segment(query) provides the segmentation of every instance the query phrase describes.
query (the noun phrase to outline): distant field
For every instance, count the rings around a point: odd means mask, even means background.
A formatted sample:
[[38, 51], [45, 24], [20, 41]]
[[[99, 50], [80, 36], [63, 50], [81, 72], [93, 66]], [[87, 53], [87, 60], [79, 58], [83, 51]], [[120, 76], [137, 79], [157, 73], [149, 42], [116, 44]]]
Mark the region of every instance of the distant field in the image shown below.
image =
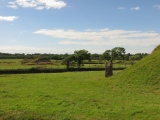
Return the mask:
[[52, 61], [53, 64], [47, 64], [43, 63], [39, 64], [35, 64], [25, 65], [26, 64], [22, 65], [21, 63], [22, 59], [0, 59], [0, 69], [21, 69], [34, 68], [38, 68], [36, 67], [43, 68], [53, 68], [51, 67], [56, 68], [65, 68], [65, 65], [61, 65], [61, 61]]
[[[123, 83], [117, 80], [107, 79], [104, 76], [104, 72], [74, 72], [72, 73], [68, 72], [66, 73], [42, 74], [8, 75], [0, 75], [0, 119], [5, 120], [43, 120], [106, 120], [130, 120], [147, 119], [156, 120], [160, 119], [160, 99], [159, 92], [154, 92], [152, 88], [148, 86], [142, 85], [135, 85], [127, 83]], [[119, 73], [121, 71], [116, 71], [115, 75]]]
[[[35, 64], [31, 64], [25, 65], [27, 64], [21, 64], [22, 59], [0, 59], [0, 69], [21, 69], [36, 68], [46, 68], [65, 69], [66, 67], [67, 66], [63, 64], [62, 61], [54, 60], [52, 60], [51, 64], [48, 64], [44, 62], [45, 63]], [[92, 64], [86, 63], [81, 66], [81, 68], [103, 68], [105, 67], [104, 64], [106, 62], [98, 63], [99, 62], [95, 63], [93, 63], [97, 61], [95, 61], [94, 60]], [[131, 66], [131, 64], [132, 66], [131, 61], [126, 61], [123, 63], [118, 63], [116, 60], [115, 63], [113, 65], [114, 68], [126, 68]], [[76, 63], [74, 66], [70, 66], [73, 68], [73, 67], [76, 68]]]

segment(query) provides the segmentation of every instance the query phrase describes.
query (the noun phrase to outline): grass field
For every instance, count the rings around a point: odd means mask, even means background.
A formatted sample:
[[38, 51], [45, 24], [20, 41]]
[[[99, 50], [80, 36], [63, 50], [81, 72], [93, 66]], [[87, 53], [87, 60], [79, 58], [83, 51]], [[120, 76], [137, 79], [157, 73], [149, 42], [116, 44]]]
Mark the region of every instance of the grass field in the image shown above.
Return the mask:
[[[66, 65], [62, 64], [62, 61], [54, 60], [52, 60], [51, 64], [48, 64], [44, 62], [45, 63], [35, 64], [31, 64], [25, 65], [27, 64], [21, 64], [22, 59], [0, 59], [0, 70], [7, 69], [21, 69], [36, 68], [46, 68], [61, 69], [66, 69]], [[131, 66], [131, 61], [125, 61], [125, 63], [116, 63], [112, 66], [115, 68], [126, 68]], [[84, 65], [80, 67], [82, 68], [103, 68], [106, 66], [103, 64], [82, 64]], [[76, 68], [77, 68], [76, 64], [75, 66], [70, 66]]]
[[66, 68], [66, 66], [65, 65], [61, 65], [61, 61], [52, 61], [52, 64], [40, 63], [42, 64], [33, 64], [25, 65], [21, 64], [22, 59], [0, 59], [0, 69], [20, 69], [35, 68], [57, 68], [55, 69], [60, 68]]
[[153, 89], [148, 86], [140, 85], [126, 84], [119, 81], [111, 80], [107, 80], [104, 76], [104, 72], [77, 72], [73, 73], [46, 74], [5, 75], [0, 75], [0, 115], [2, 119], [7, 120], [36, 120], [43, 119], [50, 120], [48, 119], [57, 120], [85, 120], [101, 120], [114, 119], [118, 120], [127, 119], [151, 119], [153, 120], [160, 119], [160, 97], [158, 91], [153, 91]]
[[114, 71], [114, 77], [104, 78], [104, 71], [86, 72], [75, 72], [39, 74], [24, 74], [0, 75], [0, 120], [159, 120], [160, 118], [160, 52], [160, 44], [152, 54], [146, 57], [131, 67], [128, 68], [123, 71]]

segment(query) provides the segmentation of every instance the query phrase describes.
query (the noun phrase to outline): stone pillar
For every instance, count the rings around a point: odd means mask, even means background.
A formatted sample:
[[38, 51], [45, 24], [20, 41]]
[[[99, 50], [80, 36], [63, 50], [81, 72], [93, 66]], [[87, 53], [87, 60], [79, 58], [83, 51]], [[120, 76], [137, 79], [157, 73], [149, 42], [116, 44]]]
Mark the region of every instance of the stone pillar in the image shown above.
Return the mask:
[[106, 62], [105, 67], [105, 77], [109, 77], [113, 75], [112, 62]]

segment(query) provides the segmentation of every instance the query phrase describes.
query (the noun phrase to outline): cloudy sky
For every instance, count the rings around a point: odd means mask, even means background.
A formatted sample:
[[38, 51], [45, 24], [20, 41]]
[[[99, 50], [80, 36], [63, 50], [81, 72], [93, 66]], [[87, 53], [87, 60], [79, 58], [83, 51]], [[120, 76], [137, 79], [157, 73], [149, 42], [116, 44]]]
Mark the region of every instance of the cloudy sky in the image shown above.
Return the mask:
[[60, 54], [67, 53], [72, 53], [76, 50], [86, 49], [91, 53], [102, 53], [106, 50], [111, 49], [114, 47], [124, 47], [127, 53], [150, 53], [160, 42], [160, 0], [0, 0], [0, 52], [15, 53], [56, 53]]

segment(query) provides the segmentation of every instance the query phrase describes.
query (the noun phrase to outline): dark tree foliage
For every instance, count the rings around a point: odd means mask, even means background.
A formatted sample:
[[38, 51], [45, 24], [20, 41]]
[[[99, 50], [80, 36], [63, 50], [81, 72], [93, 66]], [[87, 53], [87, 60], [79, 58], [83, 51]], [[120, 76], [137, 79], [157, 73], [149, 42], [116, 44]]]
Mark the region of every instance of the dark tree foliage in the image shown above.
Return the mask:
[[109, 61], [112, 61], [118, 59], [124, 59], [125, 57], [125, 49], [122, 47], [116, 47], [110, 50], [107, 50], [102, 54], [101, 59]]
[[101, 55], [102, 54], [93, 53], [95, 54], [91, 54], [91, 60], [99, 60]]
[[148, 55], [147, 53], [136, 53], [136, 54], [129, 57], [129, 60], [140, 60]]
[[91, 58], [91, 53], [90, 53], [86, 50], [77, 50], [79, 51], [74, 51], [74, 56], [76, 61], [77, 61], [78, 67], [79, 69], [81, 65], [83, 61], [84, 60], [90, 60]]
[[70, 67], [70, 61], [71, 63], [74, 59], [75, 61], [75, 56], [73, 55], [67, 55], [63, 60], [63, 61], [66, 65], [66, 68], [69, 69]]
[[47, 59], [58, 60], [63, 60], [66, 56], [68, 54], [45, 54], [47, 53], [43, 54], [37, 53], [31, 54], [17, 53], [13, 54], [7, 53], [0, 53], [0, 59], [33, 59], [41, 56], [44, 57], [49, 58]]

